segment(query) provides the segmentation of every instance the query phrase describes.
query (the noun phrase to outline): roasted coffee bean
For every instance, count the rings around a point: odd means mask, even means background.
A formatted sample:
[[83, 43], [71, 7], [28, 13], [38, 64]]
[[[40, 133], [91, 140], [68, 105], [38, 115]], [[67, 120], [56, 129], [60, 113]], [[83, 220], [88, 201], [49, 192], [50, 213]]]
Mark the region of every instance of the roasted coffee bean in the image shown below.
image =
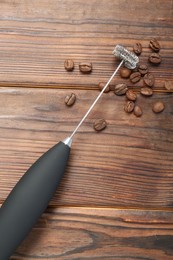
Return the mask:
[[81, 62], [79, 65], [79, 70], [83, 73], [90, 73], [92, 70], [92, 63], [88, 62]]
[[107, 124], [107, 122], [103, 119], [99, 119], [95, 120], [95, 121], [93, 125], [93, 126], [96, 131], [100, 131], [106, 128]]
[[134, 51], [136, 55], [140, 55], [142, 52], [142, 47], [141, 43], [137, 42], [138, 43], [135, 43], [133, 47], [133, 51]]
[[134, 107], [135, 105], [133, 101], [127, 101], [124, 106], [124, 108], [125, 112], [130, 113], [134, 110]]
[[76, 99], [76, 95], [73, 93], [70, 94], [65, 97], [65, 103], [67, 106], [71, 106], [75, 103]]
[[136, 83], [136, 82], [140, 81], [141, 77], [141, 76], [140, 72], [133, 72], [130, 76], [130, 80], [132, 83]]
[[[106, 83], [107, 82], [99, 82], [98, 86], [100, 91], [103, 91], [101, 90], [105, 87]], [[104, 91], [104, 93], [108, 93], [110, 90], [110, 85], [108, 85]]]
[[152, 96], [153, 94], [153, 90], [151, 88], [147, 87], [142, 87], [140, 91], [141, 94], [145, 96]]
[[146, 75], [145, 73], [144, 79], [143, 77], [144, 82], [148, 87], [152, 87], [153, 86], [155, 82], [155, 78], [154, 77], [151, 73], [147, 73]]
[[128, 89], [126, 84], [125, 83], [121, 83], [116, 85], [115, 84], [114, 93], [119, 96], [125, 94]]
[[173, 81], [165, 81], [164, 86], [168, 91], [169, 91], [173, 90]]
[[120, 76], [123, 78], [129, 78], [130, 74], [131, 74], [131, 70], [127, 68], [122, 68], [120, 71]]
[[66, 60], [65, 60], [64, 64], [64, 68], [68, 71], [72, 71], [74, 68], [74, 63], [72, 59], [68, 59]]
[[147, 65], [143, 64], [139, 64], [138, 69], [138, 70], [141, 74], [142, 76], [146, 74], [147, 72], [148, 74], [148, 69]]
[[152, 107], [153, 112], [158, 113], [162, 112], [164, 110], [165, 106], [163, 102], [159, 101], [158, 101], [154, 103]]
[[137, 96], [133, 90], [129, 89], [126, 93], [126, 98], [127, 96], [128, 100], [135, 101], [137, 98]]
[[160, 44], [159, 43], [156, 39], [152, 39], [149, 44], [149, 47], [156, 52], [159, 52], [160, 50]]
[[156, 65], [161, 63], [162, 59], [160, 55], [157, 53], [152, 53], [149, 57], [149, 59], [150, 63], [155, 64], [156, 64]]
[[137, 118], [138, 117], [142, 116], [143, 113], [141, 107], [138, 105], [137, 104], [134, 108], [134, 114]]

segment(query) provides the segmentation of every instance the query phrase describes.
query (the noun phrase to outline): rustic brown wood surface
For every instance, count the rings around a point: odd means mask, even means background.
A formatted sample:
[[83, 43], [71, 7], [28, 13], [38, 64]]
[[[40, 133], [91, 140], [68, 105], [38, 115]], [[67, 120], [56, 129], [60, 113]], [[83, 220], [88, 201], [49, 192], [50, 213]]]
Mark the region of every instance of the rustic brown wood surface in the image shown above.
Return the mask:
[[128, 210], [95, 208], [66, 208], [51, 209], [43, 216], [27, 238], [18, 249], [16, 256], [12, 257], [11, 260], [32, 259], [62, 259], [66, 260], [77, 259], [119, 259], [138, 260], [145, 259], [150, 260], [154, 259], [161, 260], [172, 260], [173, 252], [172, 244], [173, 220], [172, 212], [137, 210]]
[[[172, 95], [167, 94], [155, 95], [151, 98], [144, 98], [139, 96], [138, 101], [143, 108], [144, 113], [141, 118], [137, 118], [132, 114], [126, 114], [123, 109], [125, 97], [119, 97], [112, 92], [104, 95], [87, 119], [75, 137], [67, 170], [61, 185], [50, 205], [75, 205], [89, 206], [93, 205], [108, 206], [125, 206], [158, 208], [162, 207], [168, 208], [173, 206], [173, 195], [172, 191], [173, 181], [173, 138]], [[96, 91], [75, 90], [77, 101], [73, 107], [66, 107], [64, 100], [64, 95], [71, 92], [71, 90], [61, 90], [14, 88], [1, 88], [0, 102], [2, 107], [1, 128], [0, 137], [1, 143], [0, 156], [1, 160], [0, 185], [1, 203], [4, 200], [16, 182], [36, 159], [57, 141], [62, 139], [70, 134], [94, 98], [100, 92]], [[97, 133], [92, 129], [95, 118], [105, 117], [109, 125], [103, 132]], [[152, 112], [151, 107], [154, 100], [164, 100], [166, 107], [165, 111], [157, 115]]]
[[[118, 63], [111, 53], [116, 44], [122, 44], [130, 49], [138, 41], [142, 43], [143, 51], [139, 61], [148, 65], [155, 78], [154, 95], [150, 98], [144, 98], [138, 94], [138, 103], [143, 109], [143, 116], [139, 118], [126, 114], [122, 109], [126, 98], [115, 96], [113, 92], [105, 94], [83, 124], [74, 138], [69, 164], [62, 182], [47, 211], [11, 259], [19, 260], [36, 259], [79, 259], [145, 259], [152, 260], [173, 259], [173, 112], [173, 90], [167, 90], [163, 87], [166, 79], [173, 83], [173, 0], [158, 1], [98, 0], [83, 1], [79, 0], [47, 1], [15, 0], [11, 1], [3, 0], [0, 4], [0, 121], [0, 203], [2, 204], [12, 188], [32, 163], [43, 153], [58, 141], [63, 139], [71, 133], [98, 93], [98, 82], [108, 80]], [[153, 37], [157, 38], [161, 45], [162, 63], [158, 66], [153, 66], [148, 63], [148, 56], [153, 51], [148, 47], [149, 41]], [[104, 117], [108, 123], [107, 129], [99, 133], [95, 133], [92, 126], [95, 118]], [[87, 76], [79, 72], [78, 64], [82, 61], [93, 62], [93, 72]], [[77, 101], [73, 107], [66, 107], [64, 103], [65, 95], [72, 92], [76, 93]], [[158, 100], [165, 102], [165, 110], [157, 115], [152, 112], [152, 103]], [[73, 72], [64, 71], [64, 61], [71, 57], [76, 64]], [[123, 80], [138, 93], [143, 80], [133, 86], [129, 80]], [[113, 79], [113, 84], [123, 82], [119, 75]]]

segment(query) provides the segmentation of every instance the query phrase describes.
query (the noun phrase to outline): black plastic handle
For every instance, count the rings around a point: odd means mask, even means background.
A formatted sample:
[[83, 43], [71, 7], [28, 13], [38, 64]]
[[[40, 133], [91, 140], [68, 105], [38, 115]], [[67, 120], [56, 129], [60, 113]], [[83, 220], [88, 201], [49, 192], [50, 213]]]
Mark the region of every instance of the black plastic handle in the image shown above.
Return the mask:
[[40, 157], [29, 169], [19, 181], [11, 192], [2, 206], [0, 210], [0, 260], [7, 260], [14, 252], [32, 228], [38, 219], [45, 210], [50, 200], [55, 192], [60, 181], [63, 175], [68, 161], [70, 150], [69, 146], [63, 143], [64, 142], [60, 142], [53, 147]]

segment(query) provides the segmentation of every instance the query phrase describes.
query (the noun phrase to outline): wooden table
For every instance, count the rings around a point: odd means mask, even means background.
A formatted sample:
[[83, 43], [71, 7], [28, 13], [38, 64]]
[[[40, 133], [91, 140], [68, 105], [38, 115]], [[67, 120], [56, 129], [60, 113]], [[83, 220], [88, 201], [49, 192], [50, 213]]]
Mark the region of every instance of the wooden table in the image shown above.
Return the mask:
[[[172, 90], [168, 91], [164, 87], [165, 80], [173, 81], [173, 6], [171, 0], [140, 1], [120, 0], [92, 0], [88, 1], [76, 0], [21, 0], [3, 0], [0, 4], [0, 137], [0, 203], [2, 204], [12, 188], [33, 162], [50, 147], [70, 134], [99, 92], [97, 83], [106, 81], [119, 63], [112, 54], [114, 46], [120, 43], [131, 50], [135, 42], [142, 42], [143, 49], [139, 62], [149, 65], [149, 69], [155, 77], [154, 95], [150, 98], [145, 98], [138, 94], [138, 103], [143, 109], [143, 117], [137, 118], [132, 114], [126, 114], [123, 109], [125, 97], [115, 96], [113, 92], [105, 93], [79, 130], [74, 138], [69, 165], [59, 188], [46, 212], [11, 259], [27, 260], [42, 259], [82, 260], [86, 259], [149, 260], [173, 260], [173, 99]], [[152, 66], [147, 63], [148, 55], [152, 52], [148, 45], [153, 36], [162, 44], [160, 53], [163, 59], [160, 66]], [[98, 118], [105, 118], [109, 124], [104, 131], [97, 133], [93, 130], [93, 122]], [[83, 61], [92, 62], [94, 71], [88, 75], [80, 74], [78, 64]], [[77, 94], [77, 101], [73, 107], [65, 107], [64, 97], [71, 92]], [[166, 107], [162, 113], [154, 114], [151, 109], [153, 102], [158, 100], [163, 101]], [[133, 86], [129, 80], [121, 79], [119, 75], [113, 80], [113, 84], [124, 81], [138, 93], [143, 80]], [[71, 57], [75, 63], [75, 69], [72, 73], [64, 70], [64, 61]]]

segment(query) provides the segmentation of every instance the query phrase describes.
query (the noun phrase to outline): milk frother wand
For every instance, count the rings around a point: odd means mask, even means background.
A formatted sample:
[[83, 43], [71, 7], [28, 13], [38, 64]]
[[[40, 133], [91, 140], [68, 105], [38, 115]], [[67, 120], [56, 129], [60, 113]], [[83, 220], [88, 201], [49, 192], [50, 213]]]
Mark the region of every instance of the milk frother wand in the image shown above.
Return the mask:
[[123, 64], [130, 69], [134, 69], [138, 62], [138, 57], [133, 53], [129, 51], [119, 44], [114, 48], [113, 54], [122, 60], [104, 87], [87, 112], [74, 130], [70, 137], [68, 137], [64, 140], [58, 143], [39, 158], [28, 170], [19, 181], [13, 189], [3, 204], [0, 210], [0, 260], [7, 260], [14, 252], [32, 228], [38, 219], [45, 210], [49, 202], [56, 190], [65, 170], [69, 157], [72, 138], [101, 96], [119, 69]]

